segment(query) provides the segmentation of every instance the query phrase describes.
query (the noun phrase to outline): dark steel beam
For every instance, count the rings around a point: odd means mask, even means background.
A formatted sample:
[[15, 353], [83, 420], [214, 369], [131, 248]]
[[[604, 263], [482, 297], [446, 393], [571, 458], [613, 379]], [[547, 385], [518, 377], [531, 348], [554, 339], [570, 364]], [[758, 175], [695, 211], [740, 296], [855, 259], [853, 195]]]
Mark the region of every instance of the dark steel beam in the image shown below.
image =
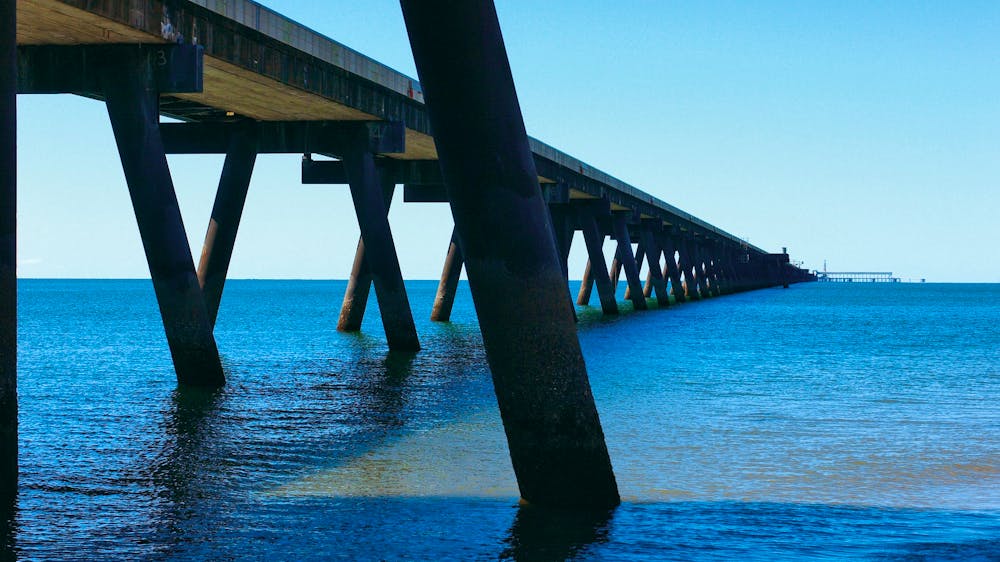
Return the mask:
[[458, 242], [457, 233], [453, 230], [449, 247], [432, 311], [431, 321], [448, 322], [450, 318], [463, 265], [463, 256]]
[[214, 328], [245, 202], [256, 158], [256, 124], [248, 121], [242, 130], [235, 132], [231, 137], [208, 227], [197, 272], [210, 322]]
[[0, 2], [0, 496], [1, 516], [6, 518], [13, 515], [6, 510], [13, 502], [17, 492], [18, 469], [17, 338], [16, 211], [17, 161], [17, 119], [16, 100], [17, 78], [16, 17], [16, 1]]
[[138, 51], [131, 52], [123, 51], [114, 64], [107, 60], [102, 79], [107, 108], [117, 144], [179, 383], [203, 386], [218, 386], [224, 384], [224, 376], [205, 302], [195, 269], [159, 132], [159, 111], [153, 60]]
[[550, 506], [608, 508], [621, 502], [577, 337], [570, 304], [564, 297], [565, 285], [553, 234], [521, 115], [495, 9], [491, 1], [400, 0], [461, 244], [515, 473], [523, 500]]
[[409, 351], [418, 351], [420, 347], [387, 216], [383, 185], [375, 164], [374, 147], [371, 129], [360, 123], [352, 133], [353, 141], [347, 144], [343, 157], [364, 245], [365, 260], [370, 270], [388, 343], [390, 350]]

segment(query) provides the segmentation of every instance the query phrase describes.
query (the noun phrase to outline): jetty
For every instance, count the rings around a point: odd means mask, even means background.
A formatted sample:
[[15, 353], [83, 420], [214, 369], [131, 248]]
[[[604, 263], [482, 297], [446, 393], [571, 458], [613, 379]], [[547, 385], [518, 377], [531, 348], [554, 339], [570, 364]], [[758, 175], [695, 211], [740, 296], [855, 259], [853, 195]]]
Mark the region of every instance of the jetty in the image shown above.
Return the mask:
[[[419, 80], [402, 74], [249, 0], [8, 0], [0, 3], [0, 487], [8, 496], [17, 492], [16, 325], [16, 95], [71, 94], [102, 100], [107, 106], [178, 381], [182, 385], [216, 387], [226, 382], [213, 332], [256, 155], [267, 153], [302, 154], [301, 183], [344, 184], [350, 190], [361, 234], [337, 329], [359, 330], [370, 290], [374, 286], [389, 350], [416, 353], [420, 347], [387, 216], [388, 202], [399, 185], [406, 203], [449, 203], [455, 224], [433, 313], [435, 320], [447, 321], [462, 268], [467, 272], [521, 494], [525, 502], [561, 506], [609, 507], [618, 504], [618, 492], [576, 334], [575, 309], [567, 288], [567, 258], [575, 231], [581, 231], [590, 258], [577, 302], [588, 303], [595, 286], [603, 314], [619, 313], [618, 282], [623, 273], [629, 287], [625, 299], [637, 310], [814, 280], [816, 276], [792, 264], [786, 251], [770, 253], [526, 134], [493, 1], [401, 0]], [[225, 162], [197, 268], [188, 243], [166, 158], [167, 154], [225, 153]], [[618, 244], [610, 266], [601, 246], [608, 236]], [[161, 124], [161, 115], [181, 121]], [[645, 261], [649, 276], [639, 279]]]

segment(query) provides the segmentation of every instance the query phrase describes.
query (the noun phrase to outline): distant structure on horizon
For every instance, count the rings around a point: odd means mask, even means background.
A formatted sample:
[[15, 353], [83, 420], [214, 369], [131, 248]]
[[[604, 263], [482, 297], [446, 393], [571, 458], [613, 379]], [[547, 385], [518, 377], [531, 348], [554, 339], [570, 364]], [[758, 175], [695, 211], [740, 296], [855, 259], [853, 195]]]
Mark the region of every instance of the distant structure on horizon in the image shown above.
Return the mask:
[[827, 265], [825, 259], [823, 271], [816, 271], [817, 282], [840, 282], [838, 283], [851, 282], [886, 283], [898, 283], [901, 281], [899, 277], [893, 277], [892, 272], [831, 272], [827, 271]]

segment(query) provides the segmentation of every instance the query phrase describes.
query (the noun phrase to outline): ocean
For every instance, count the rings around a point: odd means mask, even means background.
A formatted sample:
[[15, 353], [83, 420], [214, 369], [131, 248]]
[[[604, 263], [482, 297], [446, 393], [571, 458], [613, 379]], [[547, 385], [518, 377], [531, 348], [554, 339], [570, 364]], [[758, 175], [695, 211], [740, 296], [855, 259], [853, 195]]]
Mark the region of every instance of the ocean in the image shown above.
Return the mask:
[[416, 354], [388, 353], [373, 294], [361, 334], [342, 334], [335, 329], [345, 281], [229, 281], [215, 331], [229, 383], [217, 393], [177, 387], [150, 280], [20, 280], [19, 289], [20, 489], [7, 551], [22, 560], [306, 560], [818, 560], [1000, 560], [1000, 284], [807, 284], [757, 291], [653, 310], [603, 318], [598, 307], [579, 307], [579, 336], [623, 501], [615, 511], [583, 513], [521, 508], [468, 287], [462, 283], [450, 324], [428, 321], [437, 282], [417, 281], [406, 284], [424, 349]]

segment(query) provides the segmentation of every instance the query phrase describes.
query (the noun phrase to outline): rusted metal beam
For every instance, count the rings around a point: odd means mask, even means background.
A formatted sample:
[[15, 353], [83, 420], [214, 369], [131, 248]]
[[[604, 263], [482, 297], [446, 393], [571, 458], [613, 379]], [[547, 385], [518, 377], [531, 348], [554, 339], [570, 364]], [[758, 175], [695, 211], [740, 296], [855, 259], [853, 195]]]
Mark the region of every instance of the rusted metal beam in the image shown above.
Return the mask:
[[224, 376], [205, 302], [195, 269], [159, 132], [158, 96], [154, 70], [154, 61], [139, 51], [123, 51], [113, 64], [108, 60], [101, 79], [112, 128], [114, 132], [175, 368], [179, 383], [203, 386], [218, 386], [224, 384]]
[[606, 508], [621, 502], [576, 333], [570, 304], [565, 298], [564, 279], [546, 206], [539, 185], [493, 3], [489, 0], [455, 2], [448, 0], [400, 0], [463, 253], [515, 473], [523, 501], [552, 506]]
[[589, 258], [586, 263], [576, 301], [576, 304], [580, 306], [588, 306], [591, 298], [592, 292], [594, 286], [593, 263]]
[[256, 158], [256, 123], [249, 122], [231, 136], [201, 255], [197, 272], [210, 322], [214, 329], [228, 272]]
[[453, 231], [449, 247], [432, 311], [431, 321], [449, 322], [464, 261], [458, 240], [457, 233]]

